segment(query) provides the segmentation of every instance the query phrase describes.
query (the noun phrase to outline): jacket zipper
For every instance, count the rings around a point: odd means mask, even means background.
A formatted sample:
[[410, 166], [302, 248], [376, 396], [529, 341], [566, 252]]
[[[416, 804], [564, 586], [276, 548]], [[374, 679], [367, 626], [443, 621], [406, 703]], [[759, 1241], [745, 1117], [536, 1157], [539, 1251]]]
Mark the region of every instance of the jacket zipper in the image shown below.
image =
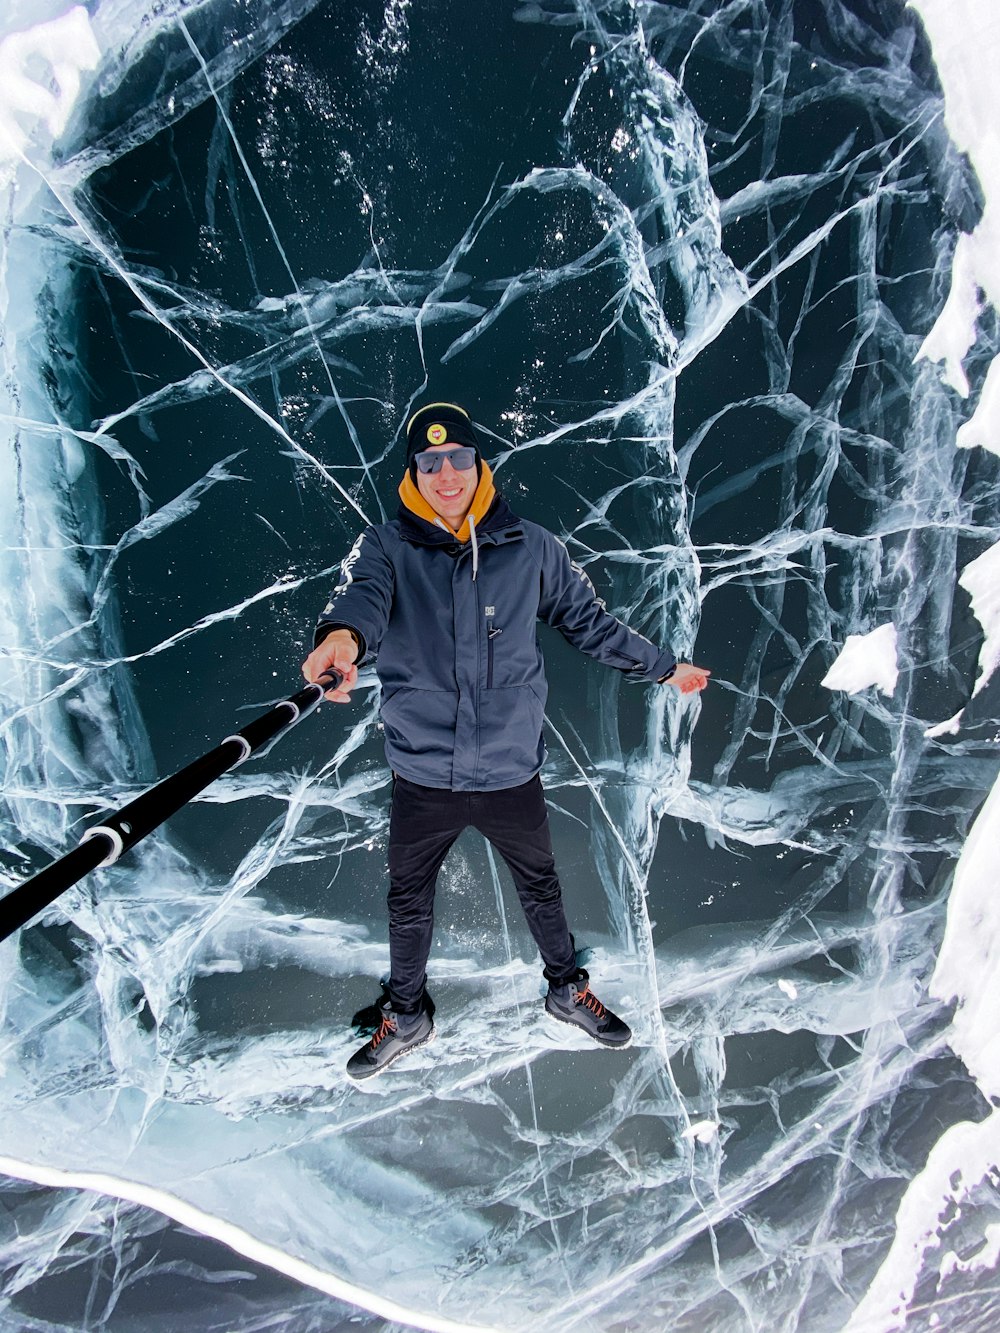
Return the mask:
[[494, 625], [492, 620], [487, 620], [487, 633], [488, 637], [487, 646], [487, 669], [486, 688], [492, 688], [493, 684], [494, 646], [493, 642], [496, 636], [500, 634], [502, 630]]

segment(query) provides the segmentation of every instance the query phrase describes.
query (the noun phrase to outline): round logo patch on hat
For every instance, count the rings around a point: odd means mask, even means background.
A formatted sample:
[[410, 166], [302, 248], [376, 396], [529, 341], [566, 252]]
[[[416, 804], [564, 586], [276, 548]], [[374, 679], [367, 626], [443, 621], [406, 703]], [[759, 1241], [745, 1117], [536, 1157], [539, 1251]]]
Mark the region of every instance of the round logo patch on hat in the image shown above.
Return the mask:
[[426, 435], [428, 441], [433, 445], [437, 445], [443, 443], [447, 440], [447, 430], [445, 426], [436, 422], [427, 428]]

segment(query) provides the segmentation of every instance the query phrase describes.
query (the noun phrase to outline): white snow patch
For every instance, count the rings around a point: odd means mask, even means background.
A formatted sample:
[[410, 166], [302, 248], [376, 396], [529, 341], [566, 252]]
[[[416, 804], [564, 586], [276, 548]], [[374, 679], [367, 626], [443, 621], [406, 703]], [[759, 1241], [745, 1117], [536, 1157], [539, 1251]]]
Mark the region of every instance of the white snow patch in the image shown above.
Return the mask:
[[945, 735], [955, 735], [959, 732], [964, 711], [964, 707], [952, 717], [925, 730], [923, 734], [925, 738], [932, 739]]
[[978, 445], [1000, 455], [1000, 359], [994, 359], [989, 366], [978, 404], [971, 418], [960, 427], [956, 436], [956, 446], [963, 448], [972, 448]]
[[897, 656], [897, 639], [895, 626], [890, 622], [865, 635], [849, 635], [840, 653], [821, 683], [824, 687], [853, 694], [875, 685], [886, 695], [893, 695], [898, 677]]
[[958, 582], [971, 595], [973, 612], [983, 628], [985, 639], [979, 657], [980, 672], [973, 693], [978, 695], [1000, 663], [1000, 543], [997, 543], [969, 564], [962, 572]]
[[[1000, 895], [995, 891], [1000, 874], [1000, 781], [996, 781], [963, 846], [949, 899], [945, 933], [929, 992], [942, 1002], [957, 1002], [948, 1040], [987, 1097], [1000, 1098], [1000, 1029], [995, 1018], [1000, 1011]], [[930, 1256], [938, 1254], [950, 1215], [983, 1180], [993, 1178], [1000, 1164], [1000, 1109], [980, 1123], [961, 1122], [946, 1131], [935, 1145], [924, 1168], [909, 1185], [896, 1216], [896, 1235], [887, 1257], [843, 1333], [890, 1333], [905, 1326], [909, 1303]], [[982, 1264], [994, 1253], [992, 1229], [987, 1229]], [[940, 1275], [950, 1260], [945, 1254], [937, 1260]]]
[[718, 1133], [718, 1124], [710, 1120], [703, 1120], [692, 1124], [682, 1132], [681, 1137], [686, 1140], [692, 1140], [704, 1144], [712, 1142]]
[[10, 183], [17, 165], [41, 123], [52, 138], [57, 137], [65, 128], [81, 87], [83, 72], [96, 68], [101, 55], [87, 12], [82, 6], [76, 6], [60, 17], [8, 35], [0, 43], [0, 186]]
[[[910, 1302], [925, 1266], [939, 1251], [948, 1219], [979, 1184], [989, 1178], [1000, 1156], [1000, 1110], [996, 1110], [980, 1123], [960, 1122], [945, 1132], [932, 1149], [924, 1169], [910, 1183], [897, 1211], [895, 1236], [887, 1256], [862, 1301], [841, 1333], [894, 1333], [905, 1328]], [[946, 1253], [937, 1259], [940, 1274], [948, 1258]]]
[[786, 979], [780, 979], [777, 983], [780, 990], [790, 999], [795, 1000], [798, 996], [798, 990], [794, 983]]
[[1000, 848], [1000, 778], [979, 813], [963, 847], [949, 898], [945, 932], [930, 989], [931, 995], [944, 1002], [958, 1001], [948, 1040], [953, 1050], [960, 1056], [986, 1096], [1000, 1099], [1000, 964]]
[[952, 283], [948, 298], [935, 323], [921, 345], [916, 358], [944, 362], [943, 378], [963, 398], [968, 396], [969, 386], [963, 365], [964, 358], [976, 340], [976, 322], [982, 308], [975, 273], [970, 235], [963, 233], [957, 244], [952, 263]]
[[[909, 0], [919, 14], [932, 44], [934, 58], [945, 94], [945, 123], [956, 146], [968, 155], [982, 187], [985, 203], [982, 217], [974, 232], [960, 236], [953, 261], [951, 290], [946, 304], [916, 356], [945, 363], [944, 378], [965, 397], [969, 389], [962, 363], [976, 337], [976, 320], [980, 311], [980, 289], [994, 308], [1000, 310], [1000, 117], [997, 112], [995, 70], [1000, 44], [1000, 6], [980, 0]], [[1000, 454], [1000, 370], [996, 359], [991, 366], [978, 405], [971, 419], [959, 430], [957, 442], [962, 448], [978, 445]]]

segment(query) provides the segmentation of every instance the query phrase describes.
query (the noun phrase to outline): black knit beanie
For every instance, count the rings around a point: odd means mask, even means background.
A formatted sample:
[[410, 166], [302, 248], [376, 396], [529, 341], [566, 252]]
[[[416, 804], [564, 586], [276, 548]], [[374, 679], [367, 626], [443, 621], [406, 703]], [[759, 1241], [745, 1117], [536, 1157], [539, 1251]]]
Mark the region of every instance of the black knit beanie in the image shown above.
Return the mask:
[[431, 403], [420, 408], [411, 417], [407, 425], [407, 463], [412, 478], [416, 481], [416, 467], [413, 455], [432, 446], [447, 443], [475, 448], [477, 476], [482, 476], [480, 443], [468, 412], [457, 404], [447, 403]]

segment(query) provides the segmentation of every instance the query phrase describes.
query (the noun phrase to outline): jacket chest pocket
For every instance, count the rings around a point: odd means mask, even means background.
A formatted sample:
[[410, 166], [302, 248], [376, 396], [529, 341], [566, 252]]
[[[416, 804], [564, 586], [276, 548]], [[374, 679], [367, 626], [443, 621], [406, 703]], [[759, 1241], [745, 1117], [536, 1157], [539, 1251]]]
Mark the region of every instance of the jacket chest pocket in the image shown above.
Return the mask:
[[501, 628], [497, 626], [492, 618], [487, 618], [487, 659], [486, 688], [493, 688], [495, 641], [502, 632]]

